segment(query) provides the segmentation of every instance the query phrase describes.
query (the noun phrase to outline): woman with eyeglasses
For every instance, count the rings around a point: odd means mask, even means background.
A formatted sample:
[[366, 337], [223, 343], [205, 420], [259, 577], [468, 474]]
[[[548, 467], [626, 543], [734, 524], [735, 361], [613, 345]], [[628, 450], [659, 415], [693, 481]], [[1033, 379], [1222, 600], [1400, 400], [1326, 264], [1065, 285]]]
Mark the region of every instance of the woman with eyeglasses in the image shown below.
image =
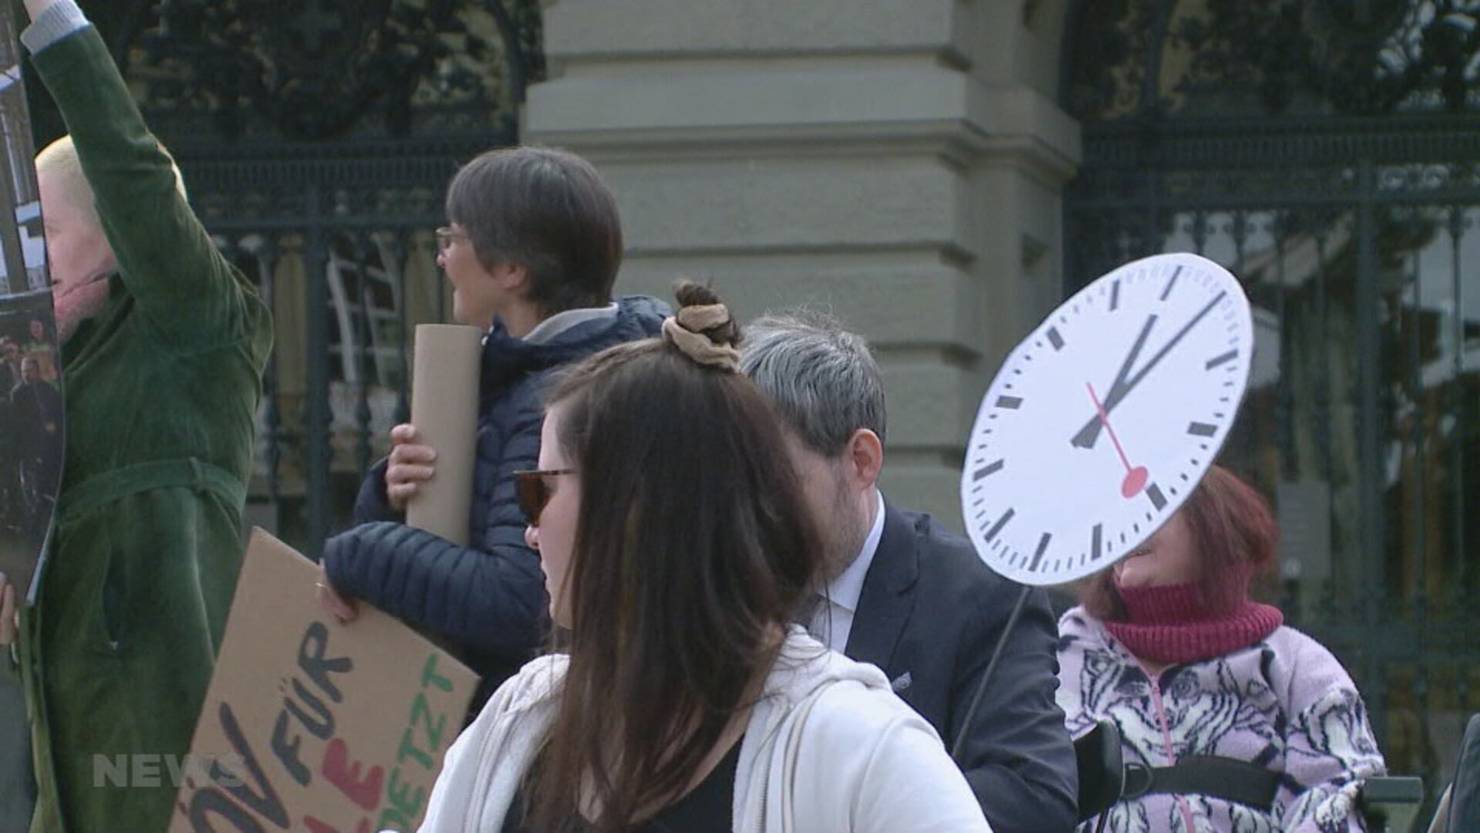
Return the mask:
[[529, 831], [939, 831], [989, 831], [978, 804], [930, 726], [893, 695], [882, 671], [828, 651], [791, 622], [814, 590], [820, 564], [817, 536], [768, 401], [738, 369], [738, 328], [713, 293], [694, 284], [681, 284], [678, 314], [663, 323], [663, 337], [614, 347], [574, 367], [548, 396], [538, 470], [519, 474], [519, 498], [529, 518], [526, 541], [541, 557], [553, 620], [562, 631], [559, 652], [537, 659], [502, 686], [450, 751], [430, 801], [422, 833]]
[[405, 509], [437, 472], [438, 452], [410, 422], [391, 428], [389, 457], [373, 466], [362, 482], [352, 517], [356, 525], [325, 542], [318, 596], [326, 612], [345, 622], [357, 615], [357, 600], [364, 600], [453, 649], [482, 677], [470, 715], [541, 646], [547, 626], [539, 558], [523, 543], [524, 520], [514, 501], [514, 471], [536, 466], [543, 410], [542, 394], [555, 372], [615, 344], [655, 336], [669, 309], [648, 296], [612, 297], [623, 248], [616, 199], [590, 162], [563, 150], [522, 146], [488, 151], [465, 164], [450, 182], [445, 204], [449, 225], [437, 230], [438, 264], [450, 285], [453, 319], [484, 331], [479, 365], [478, 408], [470, 513], [464, 542], [457, 542], [405, 525]]

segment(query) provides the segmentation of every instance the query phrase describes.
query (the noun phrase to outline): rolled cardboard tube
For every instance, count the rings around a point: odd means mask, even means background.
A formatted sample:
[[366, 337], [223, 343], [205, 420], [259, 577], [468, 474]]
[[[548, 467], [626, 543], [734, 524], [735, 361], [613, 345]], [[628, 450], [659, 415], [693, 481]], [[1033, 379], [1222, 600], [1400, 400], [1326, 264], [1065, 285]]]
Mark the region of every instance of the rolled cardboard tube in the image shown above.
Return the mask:
[[407, 524], [433, 533], [461, 545], [467, 546], [477, 424], [477, 408], [482, 332], [476, 328], [462, 325], [422, 324], [415, 331], [411, 421], [418, 431], [418, 442], [436, 449], [435, 475], [420, 487], [407, 503]]

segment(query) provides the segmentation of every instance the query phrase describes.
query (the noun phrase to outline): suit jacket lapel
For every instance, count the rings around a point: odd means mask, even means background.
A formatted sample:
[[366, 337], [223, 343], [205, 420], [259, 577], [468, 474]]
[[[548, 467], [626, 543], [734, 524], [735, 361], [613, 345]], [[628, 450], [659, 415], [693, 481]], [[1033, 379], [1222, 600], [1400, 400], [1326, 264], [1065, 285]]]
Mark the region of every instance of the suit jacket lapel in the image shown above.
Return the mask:
[[846, 648], [846, 654], [851, 658], [876, 665], [888, 672], [894, 649], [913, 608], [914, 596], [909, 592], [918, 578], [919, 568], [915, 532], [908, 520], [886, 501], [884, 526], [878, 548], [866, 576]]

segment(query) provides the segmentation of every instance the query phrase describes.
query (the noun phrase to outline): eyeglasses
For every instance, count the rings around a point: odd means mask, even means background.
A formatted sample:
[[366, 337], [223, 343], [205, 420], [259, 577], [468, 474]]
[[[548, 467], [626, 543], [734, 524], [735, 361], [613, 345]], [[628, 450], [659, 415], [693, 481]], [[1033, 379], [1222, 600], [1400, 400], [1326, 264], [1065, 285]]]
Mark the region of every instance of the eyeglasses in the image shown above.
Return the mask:
[[554, 493], [548, 486], [545, 478], [549, 476], [567, 475], [576, 473], [576, 469], [553, 469], [551, 470], [523, 470], [514, 472], [516, 479], [516, 494], [519, 507], [526, 517], [530, 526], [539, 526], [539, 517]]
[[455, 230], [450, 227], [441, 227], [436, 229], [434, 233], [436, 238], [439, 253], [446, 253], [454, 240], [467, 240], [468, 236], [464, 233]]

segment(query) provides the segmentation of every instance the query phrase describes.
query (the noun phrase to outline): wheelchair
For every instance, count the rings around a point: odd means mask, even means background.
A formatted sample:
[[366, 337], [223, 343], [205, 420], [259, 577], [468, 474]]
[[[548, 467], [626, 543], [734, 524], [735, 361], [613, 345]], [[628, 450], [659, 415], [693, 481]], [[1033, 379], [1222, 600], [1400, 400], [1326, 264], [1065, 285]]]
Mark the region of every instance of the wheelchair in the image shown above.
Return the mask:
[[[1416, 777], [1390, 776], [1368, 778], [1362, 785], [1360, 805], [1369, 833], [1477, 833], [1480, 829], [1480, 713], [1470, 719], [1464, 738], [1454, 780], [1445, 793], [1435, 817], [1425, 829], [1415, 827], [1425, 793], [1422, 780]], [[1074, 742], [1079, 781], [1079, 803], [1078, 824], [1100, 820], [1091, 830], [1103, 830], [1107, 811], [1126, 795], [1128, 770], [1123, 761], [1121, 735], [1115, 723], [1101, 719], [1095, 728]]]

